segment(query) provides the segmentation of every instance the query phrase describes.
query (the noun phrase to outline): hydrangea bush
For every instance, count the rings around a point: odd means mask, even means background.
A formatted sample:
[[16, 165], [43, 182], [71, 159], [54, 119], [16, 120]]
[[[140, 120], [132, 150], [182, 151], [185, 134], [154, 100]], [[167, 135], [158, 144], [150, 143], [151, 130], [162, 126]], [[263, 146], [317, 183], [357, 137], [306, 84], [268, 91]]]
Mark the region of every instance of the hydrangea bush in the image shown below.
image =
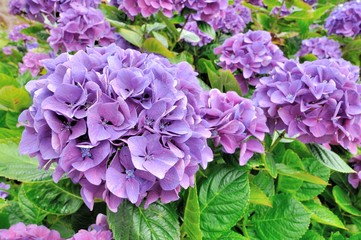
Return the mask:
[[361, 51], [359, 1], [328, 0], [310, 1], [198, 0], [123, 0], [9, 0], [8, 11], [18, 19], [9, 21], [1, 12], [0, 25], [0, 207], [0, 239], [65, 239], [74, 240], [97, 239], [254, 239], [264, 240], [347, 239], [361, 239], [360, 163], [361, 127], [360, 77]]

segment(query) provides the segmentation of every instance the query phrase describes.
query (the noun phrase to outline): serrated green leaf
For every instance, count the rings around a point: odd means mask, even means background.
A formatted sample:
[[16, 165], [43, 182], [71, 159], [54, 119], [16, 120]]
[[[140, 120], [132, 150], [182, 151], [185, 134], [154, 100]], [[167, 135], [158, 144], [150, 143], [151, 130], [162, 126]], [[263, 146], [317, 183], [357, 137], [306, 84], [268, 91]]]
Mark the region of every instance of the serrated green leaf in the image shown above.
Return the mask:
[[262, 156], [265, 166], [266, 169], [273, 178], [275, 178], [277, 177], [277, 173], [276, 164], [273, 158], [273, 157], [272, 153], [266, 152], [264, 156]]
[[216, 172], [213, 172], [201, 186], [199, 193], [199, 200], [201, 212], [201, 228], [204, 238], [216, 238], [222, 235], [222, 233], [229, 230], [240, 220], [243, 215], [249, 200], [250, 190], [248, 180], [248, 172], [239, 167], [230, 167], [223, 165], [219, 165]]
[[143, 42], [142, 47], [145, 50], [149, 52], [156, 53], [157, 53], [164, 56], [168, 58], [173, 58], [175, 57], [174, 53], [170, 51], [158, 40], [154, 38], [148, 38]]
[[197, 25], [200, 30], [207, 35], [208, 35], [213, 38], [217, 37], [216, 36], [215, 30], [214, 30], [212, 26], [207, 23], [203, 21], [197, 21]]
[[10, 77], [16, 77], [18, 73], [18, 69], [12, 65], [2, 62], [0, 62], [0, 73], [7, 75]]
[[179, 40], [183, 39], [188, 42], [194, 43], [198, 43], [201, 40], [199, 36], [196, 34], [190, 31], [183, 29], [178, 29], [178, 30], [180, 33]]
[[76, 212], [84, 202], [80, 195], [80, 190], [79, 186], [74, 184], [68, 179], [64, 179], [55, 184], [53, 181], [41, 182], [35, 182], [23, 183], [22, 186], [25, 195], [30, 202], [35, 206], [40, 209], [49, 214], [58, 215], [68, 215]]
[[6, 125], [8, 128], [12, 128], [15, 129], [20, 130], [20, 134], [21, 136], [22, 129], [17, 129], [17, 126], [16, 126], [18, 122], [19, 113], [15, 112], [16, 113], [12, 112], [7, 112], [5, 116], [5, 121]]
[[24, 182], [40, 181], [47, 180], [51, 180], [53, 171], [51, 167], [48, 171], [38, 169], [38, 163], [37, 159], [31, 158], [27, 156], [23, 156], [19, 153], [17, 145], [12, 143], [8, 143], [6, 144], [0, 144], [0, 176]]
[[6, 74], [2, 73], [0, 73], [0, 88], [5, 86], [9, 86], [11, 85], [17, 87], [19, 87], [19, 85], [17, 81], [12, 77]]
[[22, 74], [17, 77], [17, 81], [19, 85], [20, 86], [22, 87], [26, 85], [26, 83], [35, 78], [32, 76], [30, 71], [28, 70], [23, 74]]
[[276, 240], [285, 239], [289, 240], [298, 239], [307, 231], [308, 226], [310, 222], [310, 215], [305, 209], [302, 204], [289, 195], [276, 195], [271, 198], [273, 207], [271, 208], [258, 206], [252, 221], [255, 226], [255, 230], [258, 237], [262, 240]]
[[277, 170], [279, 174], [290, 177], [302, 180], [308, 182], [316, 184], [327, 185], [328, 183], [322, 179], [316, 176], [310, 174], [304, 171], [298, 170], [289, 166], [282, 164], [276, 164]]
[[240, 234], [234, 231], [229, 231], [224, 233], [218, 238], [216, 239], [220, 240], [247, 240], [250, 238], [247, 238]]
[[184, 213], [184, 219], [183, 224], [181, 229], [182, 235], [182, 237], [185, 233], [190, 239], [194, 240], [198, 239], [202, 239], [202, 233], [200, 227], [200, 209], [196, 184], [193, 188], [189, 188], [188, 191], [188, 196], [186, 205]]
[[119, 207], [117, 213], [112, 212], [108, 209], [107, 213], [109, 226], [113, 233], [114, 238], [123, 240], [138, 239], [158, 239], [156, 240], [180, 239], [178, 217], [174, 209], [170, 208], [169, 206], [158, 203], [153, 203], [146, 210], [141, 207], [137, 207], [125, 200]]
[[142, 35], [132, 30], [131, 30], [124, 28], [119, 28], [118, 32], [125, 40], [138, 47], [141, 48], [141, 47], [143, 43], [143, 39]]
[[0, 109], [2, 110], [19, 112], [29, 106], [31, 102], [31, 98], [28, 92], [23, 88], [17, 88], [13, 86], [5, 86], [0, 89]]
[[357, 216], [361, 216], [361, 211], [352, 205], [352, 203], [349, 197], [345, 191], [338, 186], [335, 186], [332, 191], [335, 201], [341, 209], [353, 215]]
[[267, 171], [259, 171], [259, 173], [253, 178], [252, 183], [259, 187], [268, 197], [273, 196], [275, 193], [275, 189], [274, 182], [273, 178], [269, 175]]
[[316, 232], [312, 230], [308, 230], [305, 235], [302, 235], [304, 236], [300, 239], [303, 240], [325, 240], [325, 238], [320, 235]]
[[337, 216], [331, 211], [327, 208], [321, 205], [316, 203], [313, 201], [309, 201], [305, 202], [302, 202], [311, 213], [311, 219], [312, 219], [317, 222], [327, 225], [347, 230], [347, 229]]
[[23, 187], [23, 184], [20, 188], [18, 195], [18, 203], [20, 208], [22, 212], [26, 217], [27, 219], [31, 220], [32, 223], [39, 224], [41, 225], [42, 221], [48, 214], [48, 213], [39, 208], [35, 205], [28, 199]]
[[23, 212], [20, 208], [18, 201], [13, 201], [9, 202], [9, 205], [6, 210], [8, 214], [8, 218], [10, 225], [13, 225], [19, 222], [23, 222], [25, 224], [29, 224], [33, 223], [32, 219], [29, 219]]
[[326, 166], [333, 170], [340, 172], [347, 173], [349, 173], [356, 172], [335, 153], [318, 144], [309, 143], [311, 144], [307, 144], [307, 146], [310, 151], [316, 159]]
[[250, 203], [254, 204], [267, 206], [272, 207], [272, 203], [265, 193], [256, 185], [252, 183], [250, 183]]
[[343, 49], [343, 55], [342, 57], [347, 60], [358, 66], [360, 65], [361, 44], [361, 39], [357, 39], [348, 43]]
[[[19, 142], [21, 138], [22, 129], [16, 129], [0, 128], [0, 144], [13, 143], [19, 143]], [[1, 155], [0, 158], [1, 160]]]

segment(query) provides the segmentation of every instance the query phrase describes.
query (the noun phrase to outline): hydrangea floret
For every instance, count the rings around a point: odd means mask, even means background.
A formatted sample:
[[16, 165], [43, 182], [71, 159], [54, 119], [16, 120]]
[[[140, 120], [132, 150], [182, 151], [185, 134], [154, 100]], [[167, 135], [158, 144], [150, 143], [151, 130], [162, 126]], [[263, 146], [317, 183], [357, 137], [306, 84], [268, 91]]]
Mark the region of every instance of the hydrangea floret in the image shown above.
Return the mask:
[[312, 54], [316, 56], [318, 59], [333, 58], [341, 58], [342, 54], [340, 47], [340, 45], [337, 41], [330, 39], [326, 37], [323, 37], [319, 38], [315, 38], [307, 39], [302, 41], [301, 49], [296, 53], [296, 56], [304, 56], [308, 54]]
[[23, 63], [19, 63], [19, 70], [20, 74], [22, 74], [29, 70], [32, 76], [34, 77], [38, 75], [41, 70], [43, 66], [42, 60], [47, 59], [49, 58], [49, 54], [43, 53], [28, 52], [22, 59]]
[[33, 97], [33, 105], [19, 116], [19, 120], [25, 127], [20, 145], [20, 153], [37, 156], [41, 167], [47, 167], [53, 162], [57, 163], [53, 177], [56, 182], [65, 174], [81, 186], [81, 194], [88, 207], [92, 209], [95, 198], [103, 198], [113, 212], [125, 198], [139, 206], [144, 199], [146, 207], [159, 199], [165, 203], [178, 199], [179, 190], [194, 184], [194, 176], [200, 164], [204, 169], [214, 156], [206, 141], [211, 134], [200, 114], [199, 103], [202, 90], [191, 66], [184, 62], [173, 66], [166, 58], [141, 53], [130, 49], [124, 50], [113, 44], [102, 48], [89, 48], [86, 52], [80, 51], [73, 55], [63, 54], [52, 60], [45, 60], [44, 65], [49, 73], [40, 80], [29, 82], [26, 87]]
[[233, 154], [238, 149], [240, 149], [240, 154], [239, 161], [240, 165], [245, 165], [255, 152], [259, 153], [263, 153], [264, 149], [261, 142], [264, 138], [265, 135], [269, 130], [266, 124], [266, 118], [261, 108], [255, 106], [251, 100], [241, 97], [235, 92], [231, 91], [226, 93], [222, 93], [217, 89], [213, 89], [208, 92], [203, 93], [202, 98], [202, 105], [203, 117], [207, 122], [212, 134], [211, 138], [216, 146], [222, 145], [222, 150], [226, 153]]
[[3, 182], [0, 182], [0, 198], [2, 199], [6, 199], [8, 196], [9, 195], [7, 191], [8, 190], [10, 189], [10, 184], [7, 184]]
[[352, 1], [344, 3], [339, 5], [334, 9], [326, 20], [325, 24], [325, 28], [327, 29], [329, 35], [333, 34], [340, 35], [346, 37], [354, 37], [361, 33], [361, 1], [357, 0], [356, 1]]
[[222, 68], [228, 69], [234, 72], [238, 69], [242, 70], [243, 76], [247, 79], [252, 77], [256, 74], [265, 74], [270, 72], [274, 68], [286, 60], [281, 50], [276, 45], [272, 43], [272, 39], [270, 33], [265, 31], [254, 31], [250, 30], [244, 34], [242, 33], [235, 35], [225, 40], [225, 42], [220, 46], [214, 49], [214, 53], [220, 55], [219, 64]]
[[276, 67], [272, 72], [270, 76], [262, 78], [254, 93], [253, 99], [260, 107], [264, 109], [268, 121], [268, 125], [272, 131], [285, 129], [289, 136], [296, 137], [304, 143], [316, 142], [314, 143], [325, 144], [339, 145], [355, 153], [357, 147], [361, 142], [361, 102], [359, 97], [361, 92], [361, 85], [357, 83], [359, 76], [359, 68], [342, 59], [324, 59], [301, 64], [293, 60], [287, 61], [283, 67]]

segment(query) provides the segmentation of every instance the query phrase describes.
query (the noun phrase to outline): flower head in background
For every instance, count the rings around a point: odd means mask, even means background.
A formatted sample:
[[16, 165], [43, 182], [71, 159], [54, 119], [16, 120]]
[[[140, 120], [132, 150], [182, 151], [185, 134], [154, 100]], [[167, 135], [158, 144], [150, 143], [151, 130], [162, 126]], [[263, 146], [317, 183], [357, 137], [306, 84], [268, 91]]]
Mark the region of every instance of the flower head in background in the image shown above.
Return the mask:
[[277, 67], [272, 71], [271, 76], [262, 78], [256, 88], [253, 99], [265, 112], [268, 120], [268, 125], [273, 132], [274, 129], [281, 130], [285, 129], [289, 136], [296, 137], [301, 141], [305, 143], [315, 142], [321, 144], [326, 144], [339, 145], [353, 152], [357, 151], [357, 147], [361, 142], [361, 101], [359, 97], [361, 90], [361, 85], [357, 83], [359, 75], [359, 68], [342, 59], [324, 59], [311, 62], [307, 62], [300, 64], [292, 60], [286, 62], [283, 67]]
[[17, 51], [17, 47], [13, 46], [6, 46], [2, 48], [2, 52], [6, 55], [10, 55], [14, 52], [12, 51]]
[[331, 58], [341, 58], [342, 54], [340, 47], [340, 45], [337, 41], [329, 39], [326, 37], [322, 37], [320, 38], [315, 38], [307, 39], [302, 41], [301, 49], [296, 53], [296, 56], [304, 56], [308, 54], [312, 54], [316, 56], [316, 57], [320, 59]]
[[346, 37], [354, 37], [361, 33], [361, 1], [355, 0], [339, 5], [334, 9], [326, 20], [325, 24], [325, 28], [327, 29], [329, 35], [333, 34], [340, 35]]
[[349, 162], [353, 168], [353, 171], [354, 169], [355, 173], [350, 173], [348, 176], [348, 181], [352, 186], [352, 187], [356, 189], [360, 185], [361, 179], [361, 154], [350, 159]]
[[202, 110], [204, 115], [203, 119], [207, 121], [209, 130], [210, 129], [212, 133], [211, 138], [216, 146], [221, 145], [224, 152], [232, 154], [239, 148], [240, 150], [240, 156], [239, 161], [240, 165], [245, 165], [249, 159], [253, 156], [254, 152], [263, 153], [264, 149], [261, 142], [264, 138], [265, 134], [269, 131], [266, 125], [266, 119], [262, 109], [254, 106], [252, 101], [248, 99], [240, 97], [236, 92], [232, 92], [222, 93], [217, 89], [213, 89], [203, 94]]
[[8, 194], [7, 190], [11, 189], [10, 188], [10, 184], [5, 184], [4, 182], [0, 182], [0, 198], [4, 199], [8, 197], [9, 194]]
[[8, 36], [9, 36], [9, 40], [15, 42], [21, 41], [28, 42], [36, 42], [36, 38], [30, 36], [24, 35], [26, 34], [21, 33], [21, 30], [25, 29], [29, 27], [31, 27], [27, 24], [20, 24], [22, 25], [17, 25], [13, 27]]
[[44, 226], [39, 226], [34, 224], [26, 225], [21, 222], [14, 225], [13, 225], [8, 229], [0, 229], [0, 239], [32, 239], [53, 240], [63, 240], [60, 236], [59, 232], [55, 231], [56, 230], [51, 230]]
[[39, 80], [29, 82], [26, 87], [33, 97], [33, 105], [19, 116], [19, 120], [25, 127], [20, 145], [20, 152], [38, 157], [40, 165], [46, 167], [53, 162], [57, 163], [53, 177], [57, 182], [64, 173], [75, 182], [80, 183], [82, 198], [91, 209], [95, 198], [103, 198], [113, 212], [125, 198], [138, 205], [145, 199], [146, 206], [159, 199], [165, 203], [176, 200], [181, 187], [186, 188], [194, 183], [194, 175], [200, 164], [204, 169], [213, 157], [211, 149], [207, 145], [206, 138], [210, 137], [210, 133], [200, 115], [199, 103], [202, 90], [191, 66], [187, 63], [171, 64], [165, 58], [144, 54], [130, 49], [124, 50], [113, 44], [102, 48], [89, 48], [86, 52], [80, 51], [73, 55], [63, 54], [56, 58], [43, 62], [48, 74]]
[[192, 18], [198, 21], [204, 21], [210, 24], [212, 20], [216, 18], [219, 18], [222, 11], [226, 10], [228, 6], [228, 1], [226, 0], [196, 0], [198, 1], [190, 0], [175, 0], [176, 4], [176, 8], [178, 12], [182, 11], [182, 9], [187, 8], [195, 11], [193, 12], [196, 12], [192, 14]]
[[265, 31], [253, 31], [249, 30], [246, 34], [238, 34], [226, 39], [222, 45], [214, 49], [215, 54], [221, 55], [219, 65], [224, 68], [234, 72], [238, 69], [242, 70], [243, 76], [247, 79], [252, 77], [256, 74], [267, 74], [275, 67], [279, 65], [286, 60], [282, 52], [272, 41], [271, 35]]
[[83, 240], [87, 239], [102, 240], [111, 240], [113, 239], [113, 235], [108, 225], [107, 218], [106, 216], [102, 214], [98, 214], [96, 219], [96, 223], [91, 225], [88, 230], [81, 229], [72, 237], [67, 240]]
[[29, 52], [22, 58], [23, 63], [19, 63], [19, 70], [20, 74], [22, 74], [26, 72], [28, 70], [30, 71], [32, 76], [34, 77], [38, 75], [40, 71], [43, 66], [42, 60], [50, 58], [49, 57], [49, 55], [45, 53], [41, 53]]
[[281, 6], [283, 7], [278, 6], [274, 7], [271, 11], [270, 14], [275, 16], [284, 17], [290, 15], [292, 12], [292, 8], [288, 9], [285, 4], [283, 5]]

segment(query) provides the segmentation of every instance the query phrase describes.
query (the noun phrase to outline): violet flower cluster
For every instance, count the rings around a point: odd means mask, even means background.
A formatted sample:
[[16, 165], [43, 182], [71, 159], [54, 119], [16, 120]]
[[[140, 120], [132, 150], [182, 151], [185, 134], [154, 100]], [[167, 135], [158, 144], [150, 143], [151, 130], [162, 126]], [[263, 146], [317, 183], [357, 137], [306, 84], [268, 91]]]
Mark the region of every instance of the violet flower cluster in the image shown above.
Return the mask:
[[220, 46], [214, 49], [214, 53], [220, 55], [219, 64], [222, 68], [228, 69], [234, 72], [238, 69], [242, 70], [243, 76], [247, 79], [252, 77], [256, 74], [265, 74], [270, 72], [275, 67], [279, 65], [286, 60], [281, 50], [276, 45], [272, 43], [272, 39], [270, 33], [263, 31], [254, 31], [250, 30], [244, 34], [240, 33], [229, 38]]
[[357, 83], [359, 76], [359, 68], [342, 59], [324, 59], [300, 64], [292, 60], [286, 62], [283, 67], [277, 67], [272, 72], [270, 76], [262, 78], [256, 88], [253, 99], [264, 110], [268, 120], [268, 125], [272, 131], [285, 129], [289, 136], [296, 137], [301, 141], [305, 143], [313, 142], [323, 144], [339, 145], [353, 152], [357, 151], [357, 147], [361, 142], [361, 102], [359, 97], [361, 93], [361, 85]]
[[22, 59], [23, 63], [19, 63], [19, 73], [22, 74], [29, 70], [32, 76], [34, 77], [38, 75], [41, 70], [43, 66], [42, 60], [47, 59], [49, 58], [49, 54], [43, 53], [28, 52]]
[[255, 107], [252, 101], [248, 99], [240, 97], [236, 92], [232, 92], [222, 93], [216, 88], [202, 94], [202, 105], [203, 117], [207, 122], [212, 134], [211, 138], [216, 146], [221, 145], [224, 152], [231, 154], [233, 154], [239, 147], [240, 151], [239, 161], [240, 165], [245, 165], [255, 152], [259, 153], [263, 153], [264, 149], [261, 141], [263, 141], [265, 135], [269, 130], [266, 124], [266, 118], [261, 108]]
[[290, 15], [292, 12], [292, 8], [288, 9], [285, 4], [281, 6], [282, 7], [278, 6], [274, 7], [271, 11], [270, 14], [275, 16], [284, 17]]
[[348, 181], [352, 186], [352, 187], [356, 189], [360, 185], [361, 179], [361, 154], [350, 159], [349, 162], [352, 166], [355, 173], [350, 173], [348, 176]]
[[27, 24], [22, 24], [20, 25], [15, 25], [10, 32], [8, 36], [10, 41], [16, 42], [20, 41], [29, 42], [35, 42], [37, 41], [36, 38], [26, 35], [22, 33], [21, 34], [21, 30], [25, 29], [29, 27], [31, 27]]
[[113, 240], [113, 236], [111, 230], [110, 232], [109, 227], [106, 216], [102, 214], [98, 214], [96, 219], [96, 223], [91, 225], [87, 230], [80, 229], [74, 236], [68, 239], [69, 240]]
[[89, 48], [86, 52], [80, 51], [73, 56], [66, 54], [44, 62], [49, 74], [39, 80], [29, 82], [26, 87], [33, 97], [33, 105], [19, 116], [19, 120], [25, 127], [20, 145], [20, 153], [37, 156], [41, 167], [47, 167], [53, 162], [57, 163], [53, 177], [56, 182], [65, 174], [75, 182], [81, 185], [81, 194], [88, 207], [92, 209], [95, 198], [103, 198], [113, 212], [115, 211], [124, 198], [139, 206], [144, 199], [146, 206], [159, 199], [165, 203], [176, 200], [181, 187], [186, 188], [194, 183], [194, 176], [200, 164], [204, 169], [213, 157], [212, 151], [207, 145], [206, 139], [211, 135], [200, 115], [199, 103], [202, 90], [191, 66], [185, 62], [174, 65], [164, 58], [153, 55], [147, 55], [131, 49], [124, 50], [113, 44], [102, 48]]
[[213, 19], [211, 24], [215, 30], [219, 30], [225, 33], [231, 33], [232, 35], [237, 34], [241, 32], [243, 32], [246, 27], [247, 24], [252, 21], [251, 12], [249, 8], [242, 6], [241, 1], [237, 0], [232, 5], [228, 6], [225, 10], [221, 11], [219, 17]]
[[315, 38], [307, 39], [302, 41], [301, 49], [296, 53], [296, 56], [304, 56], [308, 54], [312, 54], [316, 56], [316, 57], [320, 59], [333, 58], [341, 58], [342, 54], [340, 47], [340, 45], [337, 41], [329, 39], [326, 37], [322, 37], [320, 38]]
[[361, 1], [357, 0], [356, 1], [352, 1], [342, 4], [341, 4], [334, 9], [326, 20], [325, 24], [325, 28], [327, 29], [329, 35], [333, 34], [340, 35], [346, 37], [354, 37], [361, 33]]
[[8, 190], [10, 189], [10, 184], [7, 184], [3, 182], [0, 182], [0, 198], [2, 199], [6, 199], [8, 196], [9, 195], [7, 191]]

